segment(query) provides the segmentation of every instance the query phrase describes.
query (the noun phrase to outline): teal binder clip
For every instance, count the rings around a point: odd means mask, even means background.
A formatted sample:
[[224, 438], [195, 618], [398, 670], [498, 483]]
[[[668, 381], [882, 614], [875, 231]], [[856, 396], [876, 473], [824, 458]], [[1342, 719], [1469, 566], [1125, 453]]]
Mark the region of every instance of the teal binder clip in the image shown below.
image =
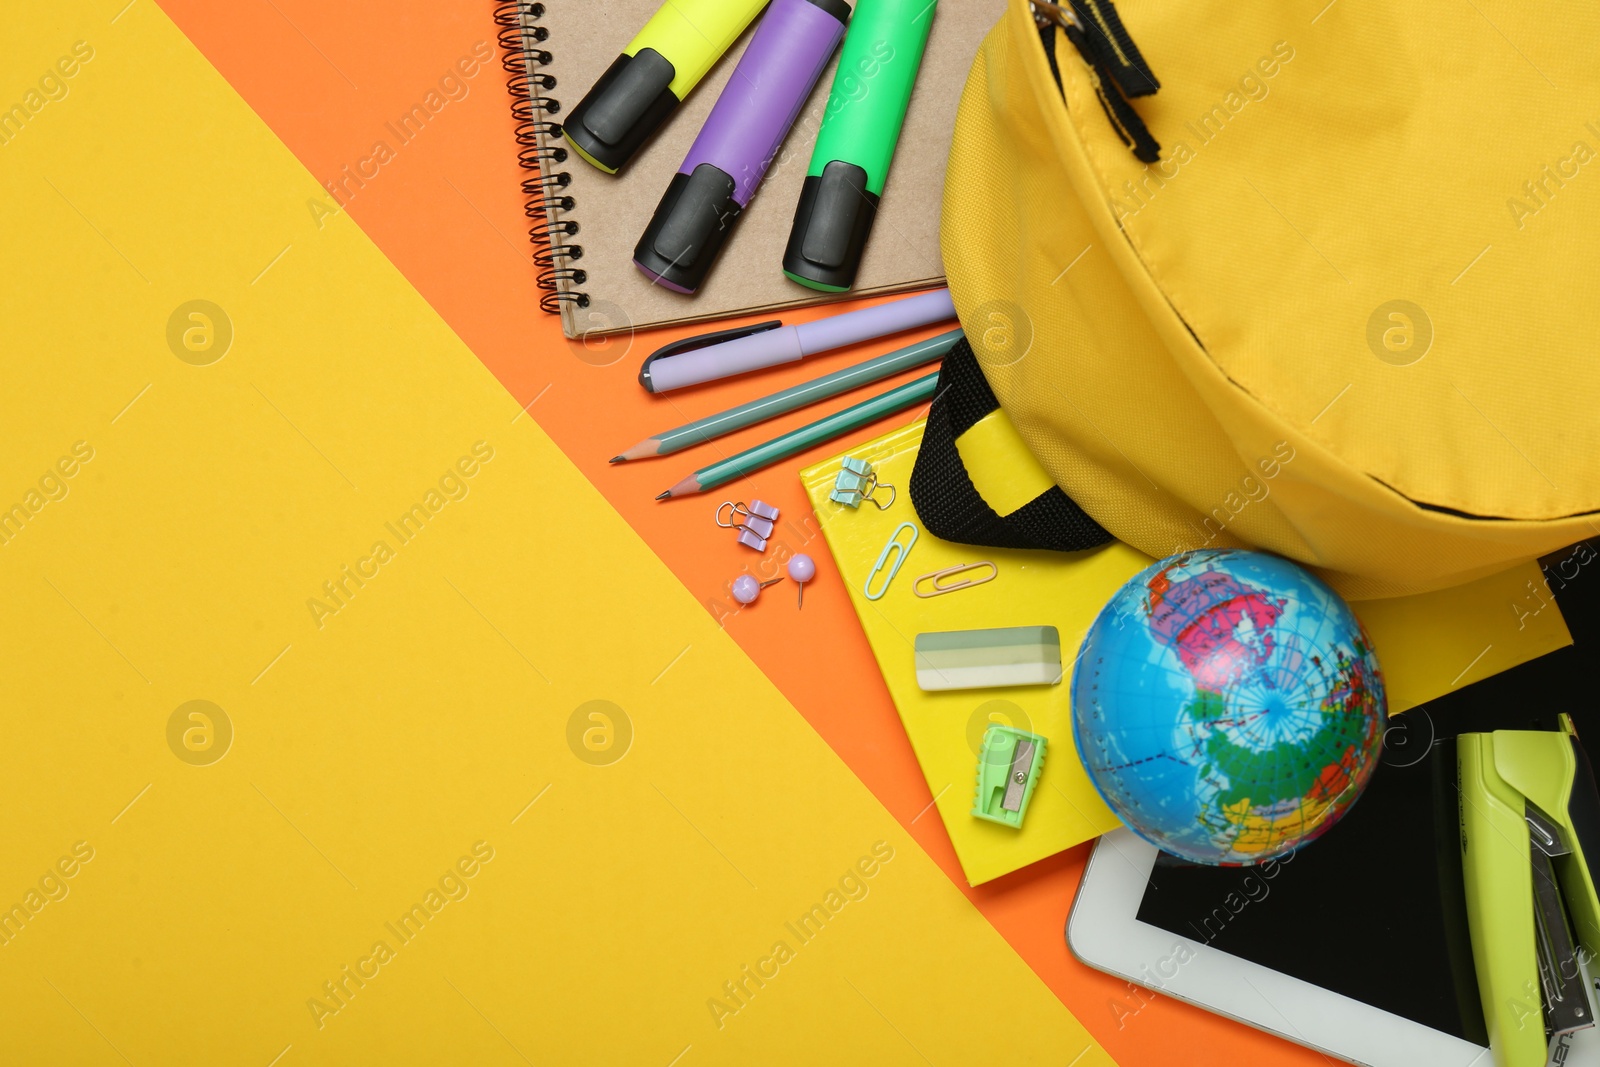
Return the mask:
[[[829, 495], [831, 501], [853, 508], [858, 508], [863, 501], [870, 501], [881, 510], [886, 510], [893, 504], [897, 494], [895, 487], [879, 482], [872, 464], [864, 459], [848, 457], [842, 461], [841, 469], [836, 477], [835, 484]], [[888, 489], [891, 495], [886, 503], [875, 499], [875, 493], [880, 488]]]
[[847, 456], [842, 462], [841, 469], [836, 477], [835, 484], [829, 495], [830, 500], [856, 509], [864, 497], [870, 492], [869, 483], [873, 475], [873, 468], [867, 461]]
[[[863, 592], [867, 599], [874, 601], [882, 599], [907, 558], [919, 535], [918, 527], [909, 522], [903, 522], [894, 531], [864, 583]], [[874, 593], [873, 583], [881, 574], [883, 578], [881, 586]], [[901, 537], [908, 530], [910, 537], [902, 542]]]
[[979, 761], [976, 801], [971, 815], [1019, 830], [1040, 775], [1048, 742], [1045, 737], [1008, 726], [991, 724], [985, 733]]

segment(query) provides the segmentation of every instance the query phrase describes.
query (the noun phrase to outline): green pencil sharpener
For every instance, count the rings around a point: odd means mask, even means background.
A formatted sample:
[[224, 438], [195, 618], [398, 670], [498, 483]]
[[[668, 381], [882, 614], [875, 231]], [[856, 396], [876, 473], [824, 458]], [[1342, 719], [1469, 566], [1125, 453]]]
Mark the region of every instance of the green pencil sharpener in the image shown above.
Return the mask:
[[980, 752], [976, 798], [972, 816], [1020, 830], [1028, 806], [1040, 776], [1048, 743], [1045, 737], [1011, 727], [994, 724], [985, 733]]

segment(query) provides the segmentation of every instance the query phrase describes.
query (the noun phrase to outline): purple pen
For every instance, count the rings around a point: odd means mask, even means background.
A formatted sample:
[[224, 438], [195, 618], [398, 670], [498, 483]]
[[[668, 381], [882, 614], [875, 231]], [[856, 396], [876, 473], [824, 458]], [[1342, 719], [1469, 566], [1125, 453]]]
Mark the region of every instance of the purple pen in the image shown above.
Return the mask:
[[766, 329], [687, 351], [681, 342], [647, 359], [638, 378], [648, 392], [661, 393], [799, 360], [811, 355], [957, 318], [949, 289], [939, 289], [798, 325]]
[[696, 291], [712, 266], [729, 231], [750, 201], [843, 36], [851, 11], [845, 0], [773, 0], [732, 76], [635, 249], [634, 264], [655, 282], [686, 295]]

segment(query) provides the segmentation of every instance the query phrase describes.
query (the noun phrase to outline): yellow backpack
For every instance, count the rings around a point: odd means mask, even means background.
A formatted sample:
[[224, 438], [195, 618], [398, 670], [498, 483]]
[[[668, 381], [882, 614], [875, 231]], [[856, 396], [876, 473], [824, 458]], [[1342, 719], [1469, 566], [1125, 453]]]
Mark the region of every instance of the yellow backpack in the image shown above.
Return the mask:
[[[1085, 548], [1102, 529], [1154, 556], [1205, 546], [1256, 546], [1308, 564], [1351, 597], [1398, 595], [1460, 583], [1600, 533], [1600, 299], [1600, 7], [1449, 0], [1308, 0], [1269, 4], [1127, 0], [1073, 0], [1068, 7], [1015, 0], [983, 45], [964, 93], [950, 159], [943, 223], [944, 262], [973, 351], [936, 407], [912, 496], [933, 533], [979, 542]], [[1061, 492], [1002, 514], [980, 502], [982, 475], [961, 470], [959, 441], [996, 401]]]

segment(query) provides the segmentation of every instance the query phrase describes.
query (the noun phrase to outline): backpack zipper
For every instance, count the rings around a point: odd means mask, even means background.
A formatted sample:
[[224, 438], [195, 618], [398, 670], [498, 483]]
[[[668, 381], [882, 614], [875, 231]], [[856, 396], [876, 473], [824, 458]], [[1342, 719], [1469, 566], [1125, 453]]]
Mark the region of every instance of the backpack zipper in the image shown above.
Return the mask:
[[[1160, 161], [1161, 147], [1128, 100], [1157, 93], [1161, 84], [1127, 31], [1111, 0], [1069, 0], [1063, 5], [1041, 0], [1031, 0], [1033, 14], [1042, 31], [1063, 30], [1089, 68], [1096, 94], [1107, 117], [1123, 143], [1129, 146], [1137, 159], [1148, 164]], [[1053, 70], [1056, 76], [1060, 88], [1059, 70]]]

